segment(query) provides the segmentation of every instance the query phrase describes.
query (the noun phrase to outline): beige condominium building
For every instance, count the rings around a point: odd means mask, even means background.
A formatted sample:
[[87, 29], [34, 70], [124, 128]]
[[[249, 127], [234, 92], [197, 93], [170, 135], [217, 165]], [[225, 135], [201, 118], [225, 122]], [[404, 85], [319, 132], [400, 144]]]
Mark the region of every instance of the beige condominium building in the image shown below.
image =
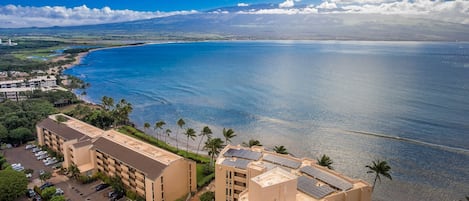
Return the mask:
[[[105, 131], [93, 126], [68, 116], [61, 114], [57, 114], [45, 119], [36, 125], [39, 144], [47, 146], [56, 151], [61, 152], [64, 156], [63, 167], [68, 168], [73, 164], [77, 166], [82, 174], [91, 175], [97, 172], [101, 172], [111, 176], [119, 176], [126, 187], [144, 198], [148, 201], [172, 201], [185, 196], [189, 193], [196, 191], [196, 163], [162, 149], [112, 130]], [[61, 115], [68, 120], [61, 122], [56, 120], [57, 115]]]
[[268, 151], [260, 147], [244, 148], [246, 147], [228, 145], [221, 152], [216, 162], [215, 171], [216, 188], [215, 195], [216, 201], [371, 201], [371, 196], [372, 188], [367, 182], [349, 178], [329, 169], [316, 165], [316, 161], [311, 159], [305, 158], [301, 159]]

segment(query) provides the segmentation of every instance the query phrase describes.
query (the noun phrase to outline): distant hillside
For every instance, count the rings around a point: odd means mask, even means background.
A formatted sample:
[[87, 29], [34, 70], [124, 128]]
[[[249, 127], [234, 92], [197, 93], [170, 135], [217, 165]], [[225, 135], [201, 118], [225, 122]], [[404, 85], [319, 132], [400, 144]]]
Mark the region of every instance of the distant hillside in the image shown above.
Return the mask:
[[31, 34], [72, 35], [76, 34], [102, 36], [113, 38], [132, 35], [137, 39], [151, 38], [172, 39], [267, 39], [310, 40], [407, 40], [418, 41], [422, 40], [441, 41], [469, 41], [469, 29], [468, 25], [393, 15], [365, 14], [294, 14], [290, 15], [284, 14], [240, 14], [239, 11], [248, 11], [253, 9], [272, 8], [272, 3], [247, 7], [232, 7], [217, 9], [190, 15], [178, 15], [147, 20], [120, 23], [67, 27], [8, 29], [0, 29], [0, 33], [13, 34]]

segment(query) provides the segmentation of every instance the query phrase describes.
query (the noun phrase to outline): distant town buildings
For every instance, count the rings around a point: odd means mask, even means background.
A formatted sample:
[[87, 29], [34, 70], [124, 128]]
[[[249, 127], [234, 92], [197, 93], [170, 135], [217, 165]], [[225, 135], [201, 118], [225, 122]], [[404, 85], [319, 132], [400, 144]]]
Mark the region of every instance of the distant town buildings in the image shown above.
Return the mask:
[[0, 45], [5, 46], [15, 46], [19, 44], [17, 43], [12, 42], [12, 40], [10, 39], [7, 40], [7, 42], [2, 42], [2, 40], [0, 37]]
[[[109, 176], [119, 176], [126, 187], [148, 201], [168, 201], [177, 200], [186, 196], [190, 193], [196, 191], [196, 163], [192, 161], [147, 143], [122, 134], [114, 130], [105, 131], [76, 119], [62, 114], [57, 114], [45, 119], [36, 125], [38, 141], [39, 145], [43, 145], [63, 154], [64, 158], [63, 167], [68, 169], [71, 165], [75, 165], [83, 175], [91, 175], [97, 172], [100, 172]], [[64, 122], [59, 122], [56, 118], [60, 115], [66, 119]]]
[[305, 158], [300, 159], [289, 155], [279, 154], [273, 152], [267, 151], [262, 147], [244, 148], [246, 147], [228, 145], [220, 153], [215, 165], [215, 200], [220, 201], [263, 201], [267, 200], [286, 201], [371, 201], [372, 188], [367, 182], [360, 180], [352, 179], [316, 164], [316, 160]]
[[12, 80], [0, 81], [0, 101], [8, 99], [15, 101], [26, 100], [25, 92], [31, 92], [35, 90], [39, 90], [46, 91], [50, 90], [63, 89], [57, 86], [57, 79], [53, 76], [38, 76], [32, 79], [24, 79]]

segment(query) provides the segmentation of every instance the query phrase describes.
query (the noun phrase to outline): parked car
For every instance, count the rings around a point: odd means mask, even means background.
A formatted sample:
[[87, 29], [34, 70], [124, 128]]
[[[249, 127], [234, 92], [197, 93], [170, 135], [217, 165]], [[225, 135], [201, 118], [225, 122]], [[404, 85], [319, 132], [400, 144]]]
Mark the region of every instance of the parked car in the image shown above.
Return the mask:
[[121, 199], [124, 195], [124, 193], [122, 192], [113, 192], [110, 197], [110, 200], [113, 201]]
[[41, 155], [37, 157], [38, 160], [42, 160], [48, 157], [48, 156], [47, 152], [46, 154]]
[[55, 195], [63, 195], [64, 193], [64, 191], [60, 188], [56, 188], [56, 192]]
[[32, 178], [32, 173], [29, 173], [27, 174], [26, 175], [27, 178]]
[[28, 189], [26, 193], [26, 196], [30, 198], [35, 197], [36, 196], [36, 192], [32, 189]]
[[39, 170], [38, 173], [39, 171], [39, 175], [42, 175], [46, 172], [43, 170]]
[[42, 161], [44, 164], [51, 160], [55, 160], [57, 158], [53, 157], [49, 157], [47, 158], [42, 160]]
[[31, 200], [34, 201], [42, 201], [41, 197], [38, 195], [37, 195]]
[[47, 182], [40, 186], [40, 189], [43, 190], [48, 187], [54, 186], [55, 185], [49, 182]]
[[34, 153], [41, 151], [41, 149], [36, 147], [37, 148], [33, 148], [32, 151]]
[[44, 164], [47, 166], [54, 164], [58, 162], [56, 159], [53, 159], [48, 161]]
[[35, 155], [37, 157], [44, 154], [47, 154], [47, 151], [38, 151], [40, 152], [36, 152]]
[[101, 184], [100, 184], [95, 187], [96, 191], [99, 191], [104, 189], [110, 186], [108, 185], [110, 184], [103, 183]]
[[11, 165], [12, 169], [17, 170], [15, 171], [20, 171], [24, 170], [24, 167], [19, 163], [15, 164], [13, 164]]
[[29, 145], [26, 145], [25, 149], [28, 150], [29, 149], [36, 148], [36, 145], [32, 144], [27, 144]]

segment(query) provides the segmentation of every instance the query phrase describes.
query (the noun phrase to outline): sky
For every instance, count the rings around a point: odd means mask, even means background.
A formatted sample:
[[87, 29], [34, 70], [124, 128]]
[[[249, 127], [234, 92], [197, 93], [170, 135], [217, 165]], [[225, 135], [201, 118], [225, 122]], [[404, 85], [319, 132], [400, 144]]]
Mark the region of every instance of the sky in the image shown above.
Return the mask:
[[[333, 14], [359, 14], [408, 15], [416, 17], [461, 24], [469, 25], [469, 0], [0, 0], [0, 28], [40, 27], [57, 26], [69, 26], [121, 22], [155, 18], [176, 15], [188, 15], [222, 7], [233, 6], [243, 7], [254, 4], [269, 3], [276, 5], [275, 8], [241, 11], [236, 14]], [[224, 14], [228, 11], [224, 11], [213, 14]], [[304, 5], [300, 8], [293, 6]]]

